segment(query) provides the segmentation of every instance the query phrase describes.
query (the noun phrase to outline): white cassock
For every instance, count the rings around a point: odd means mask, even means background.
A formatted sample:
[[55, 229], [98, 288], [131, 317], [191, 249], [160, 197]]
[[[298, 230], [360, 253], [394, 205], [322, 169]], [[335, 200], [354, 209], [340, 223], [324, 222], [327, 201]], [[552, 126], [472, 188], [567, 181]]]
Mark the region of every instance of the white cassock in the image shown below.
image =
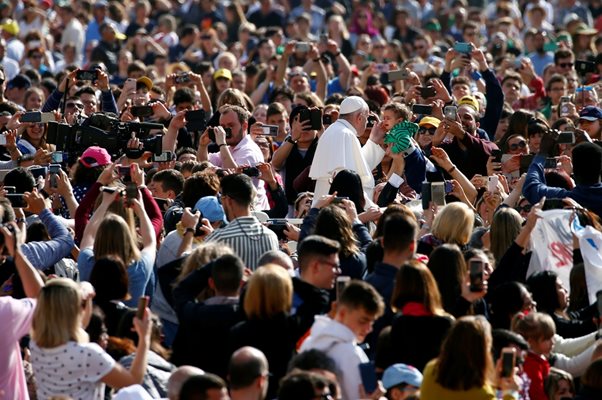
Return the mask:
[[309, 174], [310, 178], [317, 181], [314, 193], [314, 205], [323, 195], [327, 195], [331, 184], [331, 180], [338, 171], [345, 169], [353, 170], [360, 176], [366, 199], [371, 202], [375, 184], [372, 171], [383, 159], [385, 152], [380, 146], [369, 139], [362, 148], [355, 129], [347, 120], [339, 119], [329, 126], [319, 139], [317, 147]]

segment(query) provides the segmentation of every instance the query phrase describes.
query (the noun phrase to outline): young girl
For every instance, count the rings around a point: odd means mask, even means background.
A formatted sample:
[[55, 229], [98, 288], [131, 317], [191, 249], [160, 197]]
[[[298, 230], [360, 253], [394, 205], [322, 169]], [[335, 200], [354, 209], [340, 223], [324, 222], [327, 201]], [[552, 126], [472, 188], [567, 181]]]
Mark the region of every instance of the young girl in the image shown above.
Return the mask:
[[527, 315], [520, 313], [515, 316], [512, 323], [512, 330], [518, 333], [525, 338], [529, 345], [530, 349], [525, 359], [523, 368], [525, 372], [531, 380], [531, 384], [529, 394], [531, 400], [549, 400], [544, 389], [544, 381], [550, 373], [550, 365], [548, 361], [553, 345], [553, 337], [555, 333], [555, 325], [551, 317], [546, 314], [536, 312], [532, 312]]

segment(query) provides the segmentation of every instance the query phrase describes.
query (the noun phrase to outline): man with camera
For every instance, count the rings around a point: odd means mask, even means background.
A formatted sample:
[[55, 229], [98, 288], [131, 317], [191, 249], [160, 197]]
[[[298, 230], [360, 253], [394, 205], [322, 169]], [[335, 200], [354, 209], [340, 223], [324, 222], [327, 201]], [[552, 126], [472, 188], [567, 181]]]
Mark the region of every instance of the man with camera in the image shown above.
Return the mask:
[[[209, 161], [214, 165], [226, 169], [235, 169], [241, 166], [253, 166], [264, 161], [261, 150], [247, 133], [250, 114], [240, 106], [226, 105], [220, 109], [220, 126], [207, 128], [201, 137], [196, 157], [200, 161]], [[260, 181], [255, 174], [252, 180], [257, 190], [257, 196], [255, 202], [256, 209], [265, 210], [270, 209], [263, 181]], [[220, 149], [218, 153], [208, 153], [208, 147], [211, 142], [216, 143]]]

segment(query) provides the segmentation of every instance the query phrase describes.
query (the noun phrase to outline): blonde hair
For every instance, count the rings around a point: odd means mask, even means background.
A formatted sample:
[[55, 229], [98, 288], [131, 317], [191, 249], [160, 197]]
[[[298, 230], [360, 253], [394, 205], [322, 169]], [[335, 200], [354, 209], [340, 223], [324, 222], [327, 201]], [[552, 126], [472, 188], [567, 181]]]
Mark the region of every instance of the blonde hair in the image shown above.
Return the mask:
[[494, 255], [496, 262], [499, 262], [521, 231], [523, 219], [517, 211], [511, 208], [505, 207], [497, 211], [494, 215], [490, 230], [490, 249]]
[[432, 228], [432, 233], [436, 238], [441, 240], [446, 243], [456, 244], [460, 246], [464, 246], [468, 243], [473, 230], [474, 220], [474, 213], [466, 204], [459, 202], [455, 202], [447, 205], [442, 208], [437, 215], [434, 220]]
[[202, 243], [200, 246], [193, 250], [184, 262], [180, 273], [176, 279], [174, 287], [176, 285], [186, 278], [190, 273], [208, 263], [224, 255], [234, 254], [234, 251], [227, 245], [215, 242], [211, 242], [209, 243]]
[[268, 264], [256, 270], [248, 281], [244, 302], [244, 311], [249, 319], [269, 319], [279, 314], [289, 312], [292, 306], [292, 298], [293, 290], [291, 277], [285, 269], [280, 266], [273, 264]]
[[107, 213], [98, 228], [94, 243], [93, 250], [95, 259], [98, 259], [109, 256], [115, 256], [121, 258], [126, 267], [132, 262], [140, 259], [140, 253], [135, 239], [132, 235], [129, 227], [125, 220], [119, 215], [111, 213]]
[[525, 316], [522, 312], [515, 315], [512, 321], [512, 330], [525, 338], [525, 340], [529, 340], [548, 339], [554, 336], [556, 330], [554, 321], [548, 314], [537, 312], [531, 312]]
[[70, 341], [85, 342], [89, 339], [81, 326], [83, 306], [81, 293], [77, 283], [67, 278], [56, 278], [49, 281], [41, 290], [34, 313], [32, 324], [32, 338], [40, 348], [55, 348]]

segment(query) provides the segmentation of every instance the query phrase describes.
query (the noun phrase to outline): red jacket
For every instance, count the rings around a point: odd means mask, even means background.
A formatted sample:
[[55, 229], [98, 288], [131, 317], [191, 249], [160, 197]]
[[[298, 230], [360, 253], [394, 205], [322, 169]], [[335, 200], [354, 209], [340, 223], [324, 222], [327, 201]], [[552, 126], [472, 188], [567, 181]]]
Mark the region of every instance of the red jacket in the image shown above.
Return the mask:
[[531, 400], [548, 400], [548, 397], [545, 392], [544, 387], [544, 379], [548, 376], [550, 369], [550, 365], [546, 358], [530, 351], [527, 356], [524, 363], [523, 368], [528, 377], [531, 379], [531, 385], [529, 391], [529, 396]]

